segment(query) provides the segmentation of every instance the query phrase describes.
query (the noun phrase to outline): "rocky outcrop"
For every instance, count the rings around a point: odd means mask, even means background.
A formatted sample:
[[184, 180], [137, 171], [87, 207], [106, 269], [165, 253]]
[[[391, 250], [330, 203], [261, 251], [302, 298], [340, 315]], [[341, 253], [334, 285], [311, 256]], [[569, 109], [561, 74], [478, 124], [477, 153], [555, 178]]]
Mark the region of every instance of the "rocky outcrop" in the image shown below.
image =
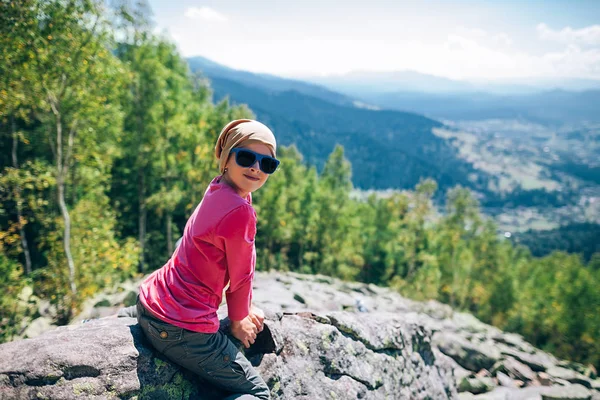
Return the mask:
[[[435, 359], [427, 333], [418, 324], [403, 321], [397, 315], [377, 314], [372, 315], [335, 312], [318, 315], [307, 312], [270, 314], [267, 323], [273, 345], [266, 354], [255, 348], [248, 349], [255, 355], [250, 357], [268, 383], [275, 398], [289, 399], [356, 398], [452, 398], [456, 395], [449, 365]], [[0, 345], [0, 394], [2, 398], [47, 399], [98, 398], [223, 398], [222, 394], [194, 377], [154, 354], [133, 318], [104, 318], [78, 326], [62, 327], [35, 338]]]
[[[248, 355], [272, 390], [273, 399], [377, 399], [381, 398], [432, 399], [599, 399], [600, 387], [593, 368], [562, 361], [533, 347], [517, 335], [504, 333], [466, 314], [455, 312], [447, 306], [434, 302], [413, 302], [389, 290], [370, 285], [343, 282], [325, 277], [275, 273], [257, 273], [254, 291], [254, 302], [267, 311], [267, 329]], [[26, 339], [0, 345], [0, 399], [29, 398], [69, 399], [74, 398], [173, 399], [196, 398], [203, 399], [222, 398], [222, 393], [154, 353], [133, 318], [106, 317], [53, 330], [32, 339]], [[121, 290], [116, 300], [107, 295], [94, 301], [106, 316], [113, 304], [125, 304]], [[78, 319], [93, 317], [96, 312], [92, 309]], [[226, 309], [222, 308], [219, 313], [226, 316]]]

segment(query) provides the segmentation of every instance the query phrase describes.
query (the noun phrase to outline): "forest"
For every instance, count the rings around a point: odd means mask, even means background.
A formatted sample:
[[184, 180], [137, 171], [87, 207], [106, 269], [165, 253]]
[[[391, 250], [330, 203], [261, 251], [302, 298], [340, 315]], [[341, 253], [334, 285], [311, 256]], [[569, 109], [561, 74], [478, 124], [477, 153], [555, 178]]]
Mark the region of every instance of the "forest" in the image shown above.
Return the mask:
[[[0, 341], [9, 341], [20, 336], [23, 320], [34, 318], [43, 300], [57, 309], [57, 324], [68, 324], [85, 299], [120, 282], [145, 275], [165, 264], [191, 213], [218, 170], [213, 148], [221, 128], [232, 119], [253, 118], [253, 111], [244, 105], [232, 106], [226, 99], [214, 104], [210, 82], [199, 72], [193, 73], [170, 40], [152, 32], [151, 11], [141, 2], [114, 1], [109, 9], [102, 0], [13, 0], [0, 2], [0, 222]], [[415, 300], [434, 299], [465, 311], [504, 330], [519, 333], [535, 345], [563, 358], [600, 367], [600, 252], [585, 262], [581, 255], [555, 252], [540, 258], [524, 247], [498, 236], [494, 221], [483, 215], [474, 194], [459, 185], [442, 193], [445, 203], [441, 213], [433, 200], [439, 195], [436, 181], [424, 178], [413, 190], [359, 200], [352, 197], [352, 169], [362, 168], [337, 145], [320, 172], [304, 161], [301, 153], [294, 146], [277, 149], [281, 167], [253, 197], [258, 216], [257, 269], [319, 274], [388, 286]]]

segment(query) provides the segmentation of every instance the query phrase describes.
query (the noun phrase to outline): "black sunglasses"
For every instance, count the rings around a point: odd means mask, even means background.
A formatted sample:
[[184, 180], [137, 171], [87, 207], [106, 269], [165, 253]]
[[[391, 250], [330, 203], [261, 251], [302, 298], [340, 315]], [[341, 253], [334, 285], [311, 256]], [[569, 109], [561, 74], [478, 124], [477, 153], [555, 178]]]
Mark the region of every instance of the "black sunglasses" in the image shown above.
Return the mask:
[[267, 174], [271, 174], [275, 172], [277, 168], [280, 163], [280, 161], [270, 156], [260, 154], [244, 148], [233, 148], [230, 153], [235, 153], [236, 162], [240, 167], [248, 168], [254, 165], [258, 160], [260, 168], [263, 172]]

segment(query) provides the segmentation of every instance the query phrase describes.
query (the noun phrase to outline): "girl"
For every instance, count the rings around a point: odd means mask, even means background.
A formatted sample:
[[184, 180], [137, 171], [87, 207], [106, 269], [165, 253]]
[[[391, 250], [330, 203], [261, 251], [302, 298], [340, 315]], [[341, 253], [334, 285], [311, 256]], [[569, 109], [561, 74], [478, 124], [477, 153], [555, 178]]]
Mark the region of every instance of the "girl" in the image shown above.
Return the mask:
[[[243, 119], [230, 122], [221, 131], [214, 151], [219, 161], [221, 175], [214, 178], [207, 189], [202, 200], [186, 224], [181, 243], [167, 263], [148, 277], [141, 285], [137, 306], [139, 323], [144, 333], [154, 347], [172, 361], [192, 371], [214, 384], [235, 394], [227, 399], [270, 399], [270, 393], [266, 384], [235, 344], [237, 340], [247, 348], [254, 343], [257, 333], [263, 330], [264, 313], [251, 305], [256, 255], [254, 241], [256, 230], [256, 213], [252, 206], [251, 193], [263, 186], [269, 175], [276, 171], [279, 162], [276, 158], [276, 140], [270, 129], [256, 121]], [[217, 310], [222, 299], [222, 292], [229, 282], [226, 297], [232, 338], [220, 331]]]

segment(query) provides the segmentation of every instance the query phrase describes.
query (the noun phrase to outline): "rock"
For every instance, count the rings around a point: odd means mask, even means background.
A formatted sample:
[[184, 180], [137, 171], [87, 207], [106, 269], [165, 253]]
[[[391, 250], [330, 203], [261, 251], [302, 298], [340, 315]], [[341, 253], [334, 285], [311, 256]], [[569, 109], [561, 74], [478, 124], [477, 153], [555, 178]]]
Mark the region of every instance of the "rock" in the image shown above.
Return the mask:
[[432, 349], [435, 357], [438, 363], [444, 367], [440, 372], [445, 371], [451, 371], [451, 377], [449, 378], [445, 376], [442, 378], [447, 379], [452, 379], [457, 387], [459, 385], [463, 378], [467, 377], [472, 376], [471, 372], [463, 368], [459, 365], [451, 358], [440, 352], [437, 348], [433, 347]]
[[467, 340], [457, 334], [437, 332], [434, 336], [434, 342], [442, 352], [455, 360], [461, 366], [471, 371], [478, 371], [482, 369], [489, 369], [500, 359], [501, 355], [494, 347], [479, 343], [474, 343]]
[[370, 314], [326, 313], [331, 325], [297, 315], [284, 315], [281, 321], [285, 345], [280, 355], [278, 370], [279, 377], [271, 377], [269, 371], [264, 371], [263, 376], [268, 381], [276, 381], [281, 383], [280, 387], [288, 390], [286, 398], [331, 398], [331, 391], [339, 398], [381, 398], [396, 396], [401, 393], [410, 398], [430, 397], [443, 399], [456, 392], [451, 378], [442, 382], [440, 376], [451, 377], [451, 372], [434, 358], [428, 337], [421, 327], [390, 314]]
[[501, 372], [497, 372], [496, 376], [500, 385], [505, 387], [512, 388], [518, 388], [519, 386], [507, 375]]
[[514, 379], [525, 381], [532, 381], [536, 379], [536, 375], [527, 365], [523, 364], [516, 360], [510, 357], [506, 358], [507, 359], [502, 360], [495, 364], [492, 368], [492, 373], [495, 374], [499, 371], [505, 373]]
[[87, 320], [101, 318], [109, 316], [116, 316], [120, 308], [134, 305], [136, 303], [139, 285], [144, 278], [135, 280], [124, 282], [105, 292], [99, 294], [87, 300], [82, 304], [80, 313], [74, 316], [70, 322], [72, 324], [80, 324], [82, 320]]
[[591, 399], [591, 394], [587, 389], [580, 385], [571, 385], [564, 387], [560, 386], [552, 387], [529, 387], [521, 389], [512, 389], [504, 387], [499, 387], [488, 393], [463, 398], [470, 400], [587, 400]]
[[562, 367], [568, 369], [573, 370], [591, 379], [595, 379], [597, 376], [597, 372], [594, 366], [590, 364], [591, 365], [586, 365], [572, 361], [564, 360], [559, 361], [555, 364], [559, 367]]
[[[448, 365], [437, 361], [431, 347], [429, 333], [421, 326], [391, 314], [352, 314], [337, 312], [326, 314], [326, 319], [271, 313], [282, 318], [267, 321], [275, 353], [257, 353], [248, 358], [258, 364], [257, 368], [271, 389], [274, 398], [284, 399], [355, 398], [381, 399], [394, 397], [443, 399], [456, 397], [456, 389]], [[89, 398], [195, 398], [203, 399], [222, 398], [223, 394], [213, 389], [207, 389], [207, 384], [154, 353], [146, 341], [134, 318], [103, 318], [79, 325], [61, 327], [36, 338], [0, 344], [0, 394], [5, 398], [33, 399], [38, 398], [66, 399]]]
[[39, 299], [41, 300], [38, 300], [38, 314], [43, 317], [46, 317], [52, 320], [56, 318], [57, 316], [57, 311], [56, 306], [52, 305], [48, 300]]
[[520, 351], [510, 348], [499, 346], [501, 354], [509, 356], [517, 360], [526, 365], [534, 371], [539, 372], [546, 371], [546, 369], [550, 367], [555, 365], [555, 360], [550, 356], [542, 352], [537, 352], [534, 350], [529, 350], [534, 352], [533, 353], [523, 352], [525, 351]]
[[539, 393], [539, 391], [534, 388], [519, 389], [515, 389], [504, 387], [498, 387], [490, 392], [472, 397], [472, 400], [541, 400]]
[[538, 379], [541, 385], [546, 386], [550, 386], [556, 382], [552, 376], [544, 372], [539, 372], [538, 375]]
[[492, 378], [486, 377], [477, 377], [473, 378], [464, 378], [461, 382], [458, 388], [459, 392], [469, 392], [475, 394], [479, 394], [488, 392], [496, 386]]
[[552, 367], [547, 370], [547, 373], [553, 377], [568, 381], [568, 382], [580, 384], [590, 389], [592, 388], [592, 384], [590, 379], [583, 375], [575, 371], [566, 368], [555, 366], [557, 367]]
[[[595, 371], [581, 364], [558, 360], [528, 343], [519, 335], [503, 332], [478, 320], [470, 314], [459, 312], [435, 301], [419, 302], [405, 298], [393, 290], [369, 284], [346, 282], [328, 277], [275, 272], [256, 272], [253, 301], [265, 311], [275, 353], [263, 353], [255, 347], [250, 351], [251, 359], [270, 386], [274, 399], [380, 398], [435, 399], [453, 398], [494, 399], [541, 399], [543, 389], [565, 386], [572, 389], [572, 382], [593, 388], [591, 397], [600, 395], [600, 384], [593, 378]], [[153, 354], [133, 319], [116, 317], [119, 308], [135, 301], [140, 280], [118, 284], [109, 291], [86, 301], [80, 314], [67, 326], [32, 339], [0, 345], [0, 399], [49, 397], [54, 398], [190, 398], [209, 399], [220, 395], [196, 377]], [[486, 393], [457, 392], [456, 388], [462, 381], [488, 377], [488, 371], [493, 371], [492, 383], [501, 385]], [[48, 309], [28, 290], [21, 295], [35, 308]], [[39, 320], [29, 329], [40, 331], [55, 328]], [[489, 380], [474, 386], [476, 392], [489, 385]], [[220, 319], [227, 315], [226, 306], [219, 308]], [[92, 307], [105, 299], [110, 306]], [[82, 325], [81, 319], [102, 318]], [[23, 331], [29, 321], [23, 320]]]
[[146, 365], [153, 360], [149, 359], [150, 352], [141, 346], [142, 352], [138, 349], [142, 335], [134, 319], [106, 319], [75, 326], [65, 326], [46, 333], [36, 338], [13, 342], [0, 345], [0, 381], [9, 382], [2, 386], [0, 392], [8, 398], [51, 398], [62, 399], [75, 398], [83, 393], [92, 396], [114, 393], [120, 395], [140, 389], [140, 380], [137, 372], [139, 367], [142, 372]]
[[423, 304], [423, 309], [422, 307], [421, 312], [426, 314], [435, 319], [441, 320], [448, 319], [452, 318], [454, 311], [450, 306], [433, 300], [429, 300]]
[[481, 369], [476, 375], [477, 378], [489, 377], [490, 378], [492, 377], [491, 373], [487, 370], [485, 369]]
[[452, 316], [452, 323], [461, 331], [472, 333], [487, 333], [491, 331], [498, 331], [497, 328], [492, 327], [481, 322], [477, 318], [470, 314], [462, 312], [454, 312]]
[[45, 332], [54, 327], [52, 319], [47, 317], [40, 317], [33, 320], [25, 330], [22, 334], [22, 338], [33, 338], [38, 336]]
[[527, 344], [526, 343], [522, 336], [515, 333], [506, 333], [500, 332], [492, 336], [492, 339], [497, 342], [502, 343], [519, 350], [523, 350], [523, 344]]
[[590, 400], [592, 395], [590, 391], [583, 386], [578, 384], [573, 384], [575, 385], [548, 387], [544, 387], [541, 396], [542, 400]]

